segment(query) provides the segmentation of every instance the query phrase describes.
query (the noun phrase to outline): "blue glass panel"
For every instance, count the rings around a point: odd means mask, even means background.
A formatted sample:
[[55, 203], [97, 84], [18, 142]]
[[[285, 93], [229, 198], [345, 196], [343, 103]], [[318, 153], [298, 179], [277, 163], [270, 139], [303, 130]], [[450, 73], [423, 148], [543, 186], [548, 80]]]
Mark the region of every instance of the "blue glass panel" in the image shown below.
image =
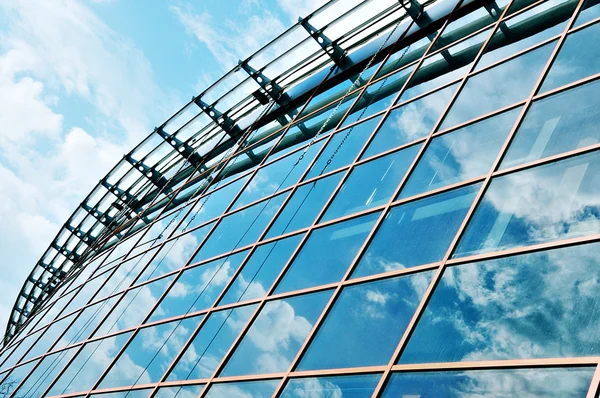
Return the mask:
[[367, 121], [336, 133], [331, 139], [305, 178], [308, 179], [332, 171], [349, 164], [354, 161], [356, 157], [375, 128], [381, 117], [376, 117]]
[[432, 372], [417, 373], [410, 372], [393, 374], [381, 398], [412, 397], [430, 398], [445, 397], [452, 398], [475, 397], [515, 397], [526, 398], [547, 397], [551, 398], [576, 397], [585, 397], [594, 369], [590, 368], [567, 368], [563, 369], [542, 368], [538, 369], [509, 369], [462, 371]]
[[93, 305], [86, 308], [80, 313], [75, 321], [65, 332], [65, 333], [57, 343], [54, 349], [58, 349], [78, 342], [88, 338], [97, 325], [101, 322], [114, 306], [120, 296], [115, 296], [113, 297]]
[[[576, 6], [576, 1], [554, 0], [548, 0], [514, 17], [507, 20], [503, 23], [501, 28], [496, 31], [484, 53], [477, 65], [477, 69], [482, 68], [561, 33], [564, 29]], [[544, 19], [544, 23], [540, 23], [540, 19]], [[552, 15], [552, 17], [545, 17], [545, 15]]]
[[298, 188], [275, 221], [265, 237], [269, 238], [312, 225], [318, 215], [340, 181], [344, 173], [339, 171], [339, 173], [315, 181], [304, 185]]
[[331, 295], [332, 290], [267, 302], [240, 343], [220, 374], [220, 376], [228, 376], [261, 373], [283, 372], [287, 370], [324, 307]]
[[546, 91], [586, 77], [600, 72], [600, 49], [597, 44], [600, 39], [600, 24], [595, 24], [591, 26], [567, 36], [565, 41], [550, 69], [542, 85], [540, 92]]
[[139, 325], [144, 319], [165, 291], [174, 278], [174, 276], [170, 276], [137, 288], [133, 289], [127, 292], [122, 299], [104, 321], [93, 336], [100, 336], [120, 330]]
[[92, 388], [93, 384], [98, 380], [108, 363], [113, 360], [129, 337], [131, 333], [126, 333], [89, 343], [88, 342], [76, 356], [74, 360], [52, 387], [49, 392], [49, 395], [57, 395], [81, 391], [86, 391]]
[[386, 204], [394, 193], [419, 150], [420, 145], [415, 145], [360, 165], [353, 169], [329, 206], [322, 220], [327, 221], [374, 207]]
[[261, 381], [240, 382], [230, 383], [225, 383], [213, 384], [206, 395], [206, 398], [237, 397], [250, 398], [269, 398], [272, 396], [280, 382], [279, 380], [263, 380]]
[[453, 93], [457, 87], [457, 84], [428, 95], [420, 99], [392, 110], [389, 115], [380, 128], [364, 153], [363, 158], [367, 158], [376, 154], [427, 136], [438, 120], [442, 112], [446, 107], [451, 98]]
[[442, 130], [520, 101], [526, 99], [532, 90], [556, 43], [552, 42], [487, 70], [468, 79], [466, 83], [444, 120], [440, 128]]
[[259, 246], [246, 263], [222, 299], [219, 304], [223, 305], [265, 296], [268, 290], [273, 283], [283, 267], [287, 262], [298, 245], [303, 236], [302, 234]]
[[256, 242], [271, 219], [284, 201], [286, 194], [282, 194], [259, 203], [225, 217], [221, 221], [194, 257], [192, 263], [198, 262], [225, 253], [229, 252], [237, 248]]
[[200, 384], [198, 385], [190, 385], [178, 387], [166, 387], [160, 388], [154, 398], [194, 398], [198, 397], [204, 388], [204, 384]]
[[315, 230], [309, 237], [292, 263], [281, 281], [276, 288], [275, 293], [280, 293], [339, 281], [343, 276], [355, 257], [379, 216], [378, 212]]
[[167, 273], [181, 268], [187, 264], [197, 247], [208, 234], [215, 224], [211, 223], [165, 243], [159, 250], [157, 254], [149, 263], [136, 282], [139, 283], [158, 277]]
[[71, 315], [53, 323], [44, 331], [40, 338], [32, 347], [29, 352], [25, 355], [21, 361], [22, 362], [46, 353], [48, 350], [55, 342], [58, 337], [61, 336], [65, 328], [69, 326], [74, 319], [74, 315]]
[[100, 384], [98, 388], [105, 388], [143, 384], [158, 382], [181, 348], [202, 318], [201, 316], [166, 323], [146, 328], [140, 329], [131, 342], [112, 366]]
[[425, 272], [416, 274], [352, 286], [344, 288], [298, 365], [298, 370], [305, 370], [380, 365], [388, 363], [402, 335], [431, 280], [432, 272]]
[[576, 21], [575, 26], [578, 26], [590, 21], [591, 21], [600, 17], [600, 5], [599, 7], [600, 1], [598, 0], [586, 0], [583, 5], [580, 13]]
[[9, 397], [15, 389], [28, 375], [32, 369], [37, 363], [37, 360], [35, 360], [26, 364], [13, 369], [8, 375], [1, 375], [0, 378], [0, 392], [2, 392], [5, 397]]
[[300, 158], [304, 150], [299, 151], [260, 169], [254, 176], [235, 203], [233, 209], [246, 205], [268, 195], [275, 193], [296, 183], [302, 174], [308, 166], [324, 142], [320, 141], [313, 144], [304, 155], [301, 161]]
[[532, 358], [590, 356], [597, 355], [600, 351], [595, 332], [600, 326], [600, 296], [591, 293], [600, 278], [600, 270], [597, 265], [600, 258], [600, 244], [596, 243], [461, 265], [447, 268], [400, 359], [400, 363], [409, 363]]
[[460, 241], [454, 257], [493, 251], [562, 239], [584, 236], [600, 232], [600, 211], [599, 207], [600, 183], [600, 151], [501, 177], [492, 181]]
[[287, 384], [280, 397], [285, 398], [327, 397], [346, 398], [367, 398], [371, 396], [381, 376], [380, 374], [371, 374], [367, 375], [336, 376], [330, 377], [318, 377], [291, 379]]
[[239, 307], [232, 310], [228, 310], [211, 313], [205, 324], [194, 338], [191, 344], [177, 363], [167, 379], [168, 381], [206, 378], [211, 376], [248, 320], [254, 312], [257, 306], [255, 305]]
[[600, 132], [598, 128], [598, 122], [600, 118], [600, 81], [595, 81], [543, 99], [533, 103], [517, 132], [502, 163], [501, 168], [511, 167], [523, 163], [536, 160], [597, 143], [600, 141]]
[[129, 287], [134, 280], [156, 252], [156, 250], [152, 250], [125, 261], [121, 264], [117, 266], [113, 273], [104, 285], [99, 291], [96, 297], [101, 298], [106, 297]]
[[185, 270], [170, 289], [153, 313], [147, 322], [151, 322], [166, 318], [202, 310], [211, 306], [223, 289], [248, 253], [248, 251], [243, 251], [208, 263]]
[[131, 390], [116, 392], [108, 393], [94, 394], [90, 397], [97, 398], [148, 398], [153, 389], [138, 389], [136, 390]]
[[392, 208], [376, 233], [366, 250], [351, 277], [357, 277], [375, 274], [440, 261], [446, 252], [481, 186], [475, 185], [447, 192]]
[[12, 353], [6, 360], [2, 365], [2, 369], [6, 369], [13, 366], [17, 364], [20, 359], [22, 358], [26, 351], [30, 349], [30, 348], [36, 341], [40, 336], [40, 332], [38, 331], [31, 335], [26, 338], [16, 347]]
[[521, 109], [518, 108], [459, 129], [450, 133], [434, 138], [419, 161], [400, 194], [398, 198], [406, 198], [417, 194], [436, 189], [488, 173], [507, 137]]

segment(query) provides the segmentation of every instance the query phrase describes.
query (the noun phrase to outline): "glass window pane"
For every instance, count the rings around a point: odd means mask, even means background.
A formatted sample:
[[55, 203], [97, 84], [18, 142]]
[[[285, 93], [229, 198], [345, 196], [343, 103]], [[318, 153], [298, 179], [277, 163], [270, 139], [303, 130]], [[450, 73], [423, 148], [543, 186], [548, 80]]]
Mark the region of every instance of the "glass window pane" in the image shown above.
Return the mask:
[[561, 33], [564, 29], [574, 10], [577, 3], [573, 1], [557, 0], [548, 0], [525, 12], [505, 21], [495, 33], [479, 62], [476, 69], [480, 69]]
[[598, 0], [586, 0], [583, 5], [582, 9], [576, 21], [575, 26], [578, 26], [595, 19], [600, 17], [600, 5], [599, 7], [600, 1]]
[[262, 373], [282, 372], [286, 371], [324, 308], [333, 291], [320, 292], [268, 302], [263, 308], [220, 374], [220, 376], [229, 376]]
[[231, 383], [225, 383], [213, 384], [206, 395], [206, 398], [239, 397], [248, 398], [271, 398], [280, 382], [279, 380], [262, 380], [260, 381], [239, 382]]
[[379, 216], [378, 212], [315, 230], [309, 237], [292, 263], [281, 281], [275, 290], [276, 294], [339, 281], [343, 276], [355, 257]]
[[260, 235], [283, 202], [287, 194], [282, 194], [264, 201], [238, 212], [232, 214], [223, 218], [192, 260], [192, 264], [218, 255], [229, 252], [237, 248], [256, 242]]
[[388, 117], [384, 122], [369, 145], [363, 156], [365, 158], [427, 136], [438, 120], [442, 112], [446, 107], [451, 98], [453, 93], [458, 85], [453, 85], [395, 109], [391, 111]]
[[497, 178], [493, 181], [475, 212], [455, 252], [454, 257], [493, 251], [562, 239], [584, 236], [600, 232], [598, 197], [600, 193], [600, 174], [597, 170], [600, 166], [600, 151], [569, 159]]
[[68, 345], [74, 344], [88, 338], [97, 325], [101, 322], [114, 306], [120, 296], [116, 296], [86, 308], [80, 313], [74, 323], [69, 327], [53, 349], [59, 349]]
[[521, 109], [512, 110], [434, 138], [419, 161], [400, 194], [399, 198], [406, 198], [417, 194], [436, 189], [488, 173], [507, 137]]
[[[315, 143], [304, 153], [304, 149], [290, 155], [267, 166], [263, 167], [257, 172], [236, 201], [233, 207], [235, 209], [286, 188], [296, 183], [323, 144], [323, 140]], [[303, 159], [299, 160], [303, 153]]]
[[396, 270], [434, 262], [442, 260], [457, 231], [470, 207], [481, 185], [474, 185], [439, 194], [435, 196], [408, 203], [391, 209], [364, 253], [352, 275], [353, 278]]
[[151, 316], [148, 321], [149, 322], [202, 310], [211, 306], [235, 272], [248, 253], [248, 251], [244, 251], [208, 263], [185, 270], [177, 280], [171, 287]]
[[181, 348], [202, 318], [201, 316], [166, 323], [142, 329], [136, 334], [131, 342], [110, 369], [100, 384], [98, 388], [105, 388], [143, 384], [158, 382]]
[[174, 276], [169, 276], [138, 288], [128, 291], [95, 333], [94, 336], [100, 336], [120, 330], [139, 325], [144, 319], [152, 308], [157, 302], [174, 278]]
[[223, 305], [256, 298], [264, 297], [283, 267], [287, 262], [298, 245], [303, 236], [302, 234], [259, 246], [246, 263], [222, 299], [219, 304]]
[[80, 391], [84, 391], [89, 390], [98, 379], [109, 363], [113, 360], [129, 337], [131, 333], [129, 332], [105, 339], [92, 342], [86, 344], [66, 370], [52, 387], [49, 392], [49, 395], [57, 395]]
[[207, 320], [177, 363], [167, 379], [169, 381], [206, 378], [212, 375], [242, 329], [254, 312], [258, 305], [249, 305], [228, 310], [211, 313]]
[[[336, 133], [321, 154], [307, 175], [306, 179], [318, 176], [326, 172], [329, 172], [352, 163], [375, 128], [381, 117], [376, 117], [362, 123]], [[326, 163], [330, 160], [330, 164]]]
[[600, 24], [595, 24], [582, 30], [569, 35], [566, 39], [551, 67], [549, 72], [542, 85], [540, 92], [550, 90], [597, 73], [600, 71], [600, 49], [597, 44], [600, 39]]
[[593, 374], [594, 368], [567, 368], [563, 369], [547, 368], [538, 369], [510, 369], [434, 372], [410, 372], [393, 374], [381, 398], [411, 397], [432, 398], [442, 396], [452, 398], [477, 396], [531, 398], [540, 397], [585, 397]]
[[600, 258], [600, 243], [590, 244], [461, 265], [447, 268], [412, 336], [400, 359], [400, 363], [444, 362], [552, 357], [596, 356], [600, 351], [595, 333], [600, 326], [600, 297], [592, 292], [600, 278], [600, 271], [597, 265]]
[[160, 388], [154, 398], [197, 398], [200, 394], [204, 388], [204, 383], [199, 385], [189, 385], [178, 387], [166, 387]]
[[431, 280], [432, 272], [425, 272], [412, 275], [393, 278], [344, 288], [324, 322], [298, 365], [298, 370], [305, 370], [380, 365], [388, 363], [402, 335]]
[[387, 204], [420, 149], [420, 145], [415, 145], [360, 165], [353, 169], [329, 206], [322, 220], [327, 221], [358, 212], [374, 207]]
[[292, 379], [288, 382], [280, 397], [283, 398], [330, 397], [349, 398], [366, 398], [371, 396], [381, 376], [380, 374], [370, 374], [368, 375], [334, 376], [332, 377], [316, 377]]
[[130, 390], [117, 392], [105, 393], [95, 394], [89, 395], [93, 398], [145, 398], [149, 397], [149, 396], [152, 391], [152, 389], [139, 389], [135, 390]]
[[600, 80], [562, 92], [535, 102], [531, 106], [516, 134], [502, 163], [501, 168], [509, 167], [595, 144], [600, 141], [600, 131], [598, 127], [598, 121], [600, 117]]
[[7, 397], [11, 396], [11, 394], [19, 384], [24, 379], [28, 376], [32, 369], [36, 364], [37, 360], [33, 361], [15, 368], [4, 378], [5, 375], [1, 375], [0, 378], [2, 381], [0, 384], [0, 392], [6, 394], [3, 396]]
[[316, 218], [344, 175], [343, 171], [338, 173], [304, 185], [298, 188], [288, 202], [267, 233], [266, 238], [270, 238], [276, 236], [312, 225]]
[[489, 69], [468, 79], [465, 85], [444, 120], [440, 128], [442, 130], [517, 102], [526, 99], [532, 90], [556, 43], [553, 42]]

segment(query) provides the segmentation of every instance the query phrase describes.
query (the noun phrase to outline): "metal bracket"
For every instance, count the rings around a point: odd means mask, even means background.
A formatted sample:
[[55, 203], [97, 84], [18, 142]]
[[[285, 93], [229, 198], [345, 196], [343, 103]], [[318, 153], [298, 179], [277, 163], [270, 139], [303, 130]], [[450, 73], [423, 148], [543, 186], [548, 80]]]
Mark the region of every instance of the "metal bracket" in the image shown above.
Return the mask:
[[[168, 181], [163, 175], [153, 168], [146, 165], [141, 161], [137, 161], [129, 155], [125, 155], [125, 159], [140, 172], [153, 184], [160, 189], [162, 189], [167, 185]], [[167, 188], [166, 192], [171, 192], [170, 188]]]
[[320, 46], [329, 56], [338, 67], [343, 70], [347, 69], [350, 66], [349, 61], [346, 56], [346, 51], [342, 49], [339, 45], [331, 40], [319, 29], [317, 29], [308, 22], [308, 18], [299, 18], [298, 21]]
[[186, 160], [196, 168], [198, 168], [202, 171], [207, 168], [203, 167], [204, 160], [200, 154], [196, 152], [194, 148], [185, 142], [182, 141], [175, 137], [175, 136], [164, 131], [162, 127], [158, 127], [153, 131], [159, 135], [168, 143]]
[[216, 109], [215, 109], [213, 105], [208, 105], [199, 96], [194, 98], [194, 102], [218, 125], [227, 133], [231, 136], [232, 135], [238, 135], [241, 133], [241, 129], [237, 126], [233, 120]]
[[289, 97], [283, 93], [283, 88], [274, 81], [265, 76], [262, 72], [257, 70], [250, 66], [248, 60], [242, 61], [238, 61], [238, 66], [242, 69], [258, 84], [259, 84], [269, 98], [277, 103], [280, 107], [289, 101]]

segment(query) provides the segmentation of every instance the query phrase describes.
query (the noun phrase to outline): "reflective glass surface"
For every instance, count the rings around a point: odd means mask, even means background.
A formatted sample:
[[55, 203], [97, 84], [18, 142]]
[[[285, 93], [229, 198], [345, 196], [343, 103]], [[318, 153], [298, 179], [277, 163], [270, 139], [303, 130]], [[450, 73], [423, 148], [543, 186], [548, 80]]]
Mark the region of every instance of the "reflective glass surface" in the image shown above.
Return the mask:
[[292, 263], [281, 281], [275, 290], [275, 294], [339, 281], [343, 276], [355, 257], [379, 216], [379, 212], [318, 229], [311, 234]]
[[178, 387], [166, 387], [160, 388], [155, 396], [157, 398], [197, 398], [200, 394], [204, 388], [203, 384], [198, 385], [189, 385]]
[[459, 244], [454, 256], [461, 256], [511, 248], [562, 239], [589, 235], [600, 232], [598, 201], [600, 186], [598, 169], [600, 160], [600, 151], [496, 178], [491, 184], [477, 208]]
[[600, 24], [595, 24], [582, 30], [569, 35], [566, 39], [550, 69], [541, 87], [540, 92], [550, 90], [597, 73], [600, 71], [600, 49], [597, 43], [600, 38]]
[[392, 208], [385, 218], [363, 255], [351, 277], [364, 276], [440, 261], [446, 252], [473, 201], [479, 189], [479, 184], [462, 188], [412, 202]]
[[264, 245], [259, 246], [246, 263], [243, 268], [218, 304], [223, 305], [265, 296], [267, 292], [284, 266], [290, 258], [303, 236], [304, 235], [300, 234]]
[[[261, 373], [284, 372], [288, 368], [313, 326], [331, 295], [332, 291], [325, 291], [268, 302], [257, 317], [220, 374], [220, 376], [228, 376]], [[247, 360], [253, 358], [252, 362]]]
[[278, 380], [265, 380], [261, 381], [241, 382], [216, 384], [212, 385], [206, 395], [206, 398], [237, 397], [250, 398], [270, 398], [275, 391], [280, 381]]
[[400, 363], [443, 362], [551, 357], [596, 356], [600, 351], [594, 331], [600, 327], [600, 299], [593, 291], [600, 278], [598, 266], [600, 244], [595, 244], [571, 247], [455, 266], [447, 268], [400, 359]]
[[526, 99], [532, 90], [556, 43], [553, 42], [519, 56], [469, 78], [445, 118], [440, 128], [442, 130], [517, 102]]
[[381, 376], [380, 374], [371, 374], [367, 375], [338, 376], [328, 377], [314, 377], [295, 379], [290, 380], [280, 396], [282, 398], [328, 397], [351, 398], [366, 398], [371, 396]]
[[575, 23], [575, 26], [578, 26], [595, 19], [600, 17], [600, 2], [597, 0], [586, 0], [583, 5], [582, 9]]
[[339, 297], [302, 358], [298, 366], [298, 370], [305, 370], [380, 365], [387, 364], [403, 333], [431, 280], [432, 273], [426, 272], [347, 287], [343, 289]]
[[597, 127], [600, 119], [600, 81], [595, 81], [537, 101], [532, 104], [516, 134], [502, 163], [501, 168], [509, 167], [595, 144], [600, 141], [600, 132]]
[[467, 126], [446, 134], [433, 138], [399, 195], [400, 198], [406, 198], [420, 193], [439, 188], [488, 173], [507, 137], [521, 109], [518, 108]]
[[593, 368], [582, 368], [542, 369], [514, 369], [486, 370], [409, 373], [397, 373], [392, 375], [382, 396], [384, 398], [409, 397], [417, 397], [428, 398], [439, 397], [460, 398], [477, 396], [504, 397], [523, 397], [527, 398], [542, 397], [585, 397], [593, 372]]

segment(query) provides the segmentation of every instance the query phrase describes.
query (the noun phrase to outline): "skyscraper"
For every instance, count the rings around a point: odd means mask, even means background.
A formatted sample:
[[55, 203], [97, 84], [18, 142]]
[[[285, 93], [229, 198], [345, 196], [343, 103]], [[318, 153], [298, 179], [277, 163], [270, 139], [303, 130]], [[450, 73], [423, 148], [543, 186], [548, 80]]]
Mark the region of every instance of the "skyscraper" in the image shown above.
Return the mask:
[[595, 0], [512, 0], [348, 1], [331, 2], [307, 16], [197, 96], [122, 159], [80, 205], [34, 268], [15, 304], [0, 353], [0, 395], [19, 397], [59, 396], [70, 397], [443, 397], [500, 396], [596, 397], [600, 380], [600, 173], [600, 69], [600, 7]]

